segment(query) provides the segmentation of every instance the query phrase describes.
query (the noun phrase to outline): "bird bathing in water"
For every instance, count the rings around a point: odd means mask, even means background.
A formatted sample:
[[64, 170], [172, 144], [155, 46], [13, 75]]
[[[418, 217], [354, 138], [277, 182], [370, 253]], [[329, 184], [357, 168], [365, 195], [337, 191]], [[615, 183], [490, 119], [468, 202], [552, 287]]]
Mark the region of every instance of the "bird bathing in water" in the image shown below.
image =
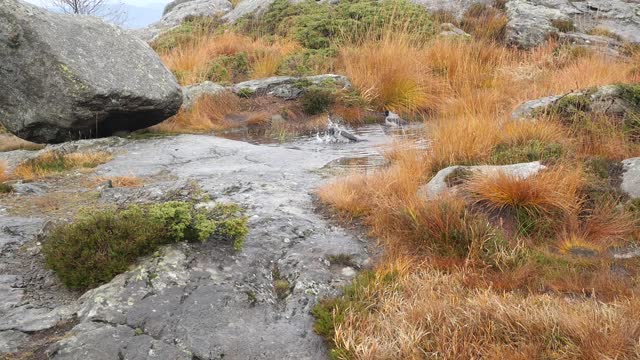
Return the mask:
[[408, 123], [407, 121], [403, 119], [397, 114], [388, 110], [384, 112], [385, 118], [385, 124], [386, 126], [397, 127], [402, 127], [407, 125]]
[[340, 120], [334, 117], [332, 113], [328, 113], [328, 120], [327, 131], [326, 135], [331, 137], [335, 141], [342, 141], [357, 142], [363, 140], [350, 132], [344, 127], [339, 124]]

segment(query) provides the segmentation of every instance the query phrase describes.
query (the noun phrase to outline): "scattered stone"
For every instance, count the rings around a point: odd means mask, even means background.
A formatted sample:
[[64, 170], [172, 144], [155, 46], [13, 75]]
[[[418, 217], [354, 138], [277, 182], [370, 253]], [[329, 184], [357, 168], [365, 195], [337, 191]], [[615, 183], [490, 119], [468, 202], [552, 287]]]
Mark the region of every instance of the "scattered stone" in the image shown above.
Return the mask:
[[5, 251], [6, 246], [13, 244], [20, 245], [33, 238], [37, 234], [38, 234], [44, 222], [42, 219], [0, 216], [0, 252]]
[[341, 269], [341, 274], [346, 277], [352, 277], [356, 275], [356, 271], [351, 267], [345, 267]]
[[480, 174], [490, 176], [500, 173], [508, 174], [512, 176], [516, 176], [524, 179], [534, 175], [547, 168], [538, 161], [533, 162], [505, 165], [492, 165], [464, 166], [458, 165], [448, 167], [439, 171], [427, 184], [420, 187], [418, 191], [418, 195], [430, 200], [450, 191], [456, 192], [459, 184], [452, 186], [448, 184], [447, 178], [457, 171], [466, 171], [471, 175]]
[[430, 12], [444, 12], [450, 14], [457, 19], [461, 19], [465, 12], [473, 6], [477, 4], [490, 6], [495, 2], [491, 0], [424, 0], [412, 0], [412, 2], [423, 6]]
[[189, 109], [199, 97], [207, 95], [215, 95], [225, 91], [225, 87], [210, 81], [206, 81], [201, 83], [187, 86], [183, 88], [183, 109]]
[[0, 354], [7, 353], [17, 352], [19, 347], [27, 343], [29, 339], [29, 335], [19, 331], [10, 330], [6, 331], [0, 331]]
[[533, 117], [536, 113], [536, 112], [546, 108], [554, 104], [562, 96], [549, 96], [533, 100], [527, 101], [518, 106], [512, 113], [512, 118], [517, 119]]
[[0, 121], [7, 130], [26, 140], [41, 143], [55, 143], [82, 138], [103, 137], [119, 131], [141, 129], [158, 123], [175, 114], [182, 103], [181, 90], [172, 74], [164, 66], [157, 55], [145, 44], [121, 29], [90, 16], [80, 16], [52, 13], [35, 6], [13, 0], [0, 0], [0, 16], [3, 20], [0, 29], [0, 59], [2, 78], [0, 85]]

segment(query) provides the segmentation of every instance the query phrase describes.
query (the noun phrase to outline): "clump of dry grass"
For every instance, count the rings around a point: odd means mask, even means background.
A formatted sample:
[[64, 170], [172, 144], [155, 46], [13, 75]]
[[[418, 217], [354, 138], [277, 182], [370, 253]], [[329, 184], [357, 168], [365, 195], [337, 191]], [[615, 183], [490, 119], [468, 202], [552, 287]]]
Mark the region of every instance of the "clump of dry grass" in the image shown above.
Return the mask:
[[444, 87], [443, 81], [434, 76], [429, 66], [425, 64], [422, 58], [424, 44], [417, 42], [407, 32], [387, 33], [382, 39], [375, 39], [365, 40], [359, 44], [342, 48], [341, 53], [345, 74], [361, 92], [363, 98], [379, 109], [387, 109], [403, 113], [414, 113], [434, 109], [439, 105]]
[[500, 142], [510, 145], [522, 145], [534, 140], [544, 143], [561, 143], [566, 141], [567, 137], [567, 133], [566, 129], [557, 123], [549, 120], [539, 120], [535, 121], [511, 121], [503, 125], [500, 132]]
[[225, 92], [220, 94], [203, 96], [197, 99], [189, 110], [181, 110], [178, 114], [162, 123], [153, 127], [154, 130], [165, 132], [202, 132], [225, 129], [232, 125], [224, 118], [228, 115], [240, 111], [240, 98], [229, 92]]
[[474, 174], [464, 187], [470, 193], [473, 200], [477, 203], [481, 203], [495, 209], [500, 210], [506, 208], [523, 209], [536, 214], [544, 213], [551, 214], [559, 211], [566, 214], [575, 213], [580, 204], [579, 191], [584, 181], [582, 171], [577, 169], [552, 168], [554, 169], [543, 170], [537, 174], [526, 178], [516, 175], [499, 172], [495, 174]]
[[[193, 41], [182, 44], [166, 53], [160, 55], [164, 63], [178, 78], [182, 85], [187, 85], [209, 80], [218, 80], [210, 78], [213, 67], [222, 66], [226, 72], [231, 72], [228, 76], [232, 80], [242, 76], [250, 75], [254, 78], [273, 76], [284, 59], [300, 47], [294, 42], [286, 39], [277, 39], [271, 42], [258, 38], [253, 38], [233, 32], [226, 32], [221, 34], [205, 34], [195, 37]], [[216, 60], [225, 57], [233, 57], [239, 54], [246, 56], [247, 64], [241, 64], [240, 68], [223, 64], [216, 64]], [[243, 73], [234, 74], [234, 72], [247, 72]]]
[[[639, 351], [637, 339], [640, 335], [640, 326], [635, 319], [640, 306], [637, 299], [621, 300], [606, 305], [595, 299], [567, 300], [556, 296], [501, 292], [467, 287], [465, 274], [460, 272], [444, 272], [425, 267], [414, 267], [412, 271], [393, 269], [380, 269], [377, 278], [394, 280], [376, 281], [361, 284], [364, 289], [352, 290], [346, 309], [338, 303], [336, 325], [332, 339], [337, 348], [333, 351], [337, 358], [352, 359], [418, 359], [434, 357], [468, 359], [473, 358], [502, 359], [572, 359], [635, 358]], [[375, 311], [364, 311], [360, 309], [375, 309]]]
[[32, 180], [38, 178], [49, 176], [53, 174], [68, 171], [74, 169], [90, 169], [108, 161], [112, 158], [111, 154], [106, 152], [79, 152], [66, 154], [62, 154], [54, 151], [47, 151], [32, 159], [26, 161], [16, 166], [13, 172], [14, 177], [25, 180]]
[[6, 162], [2, 161], [0, 161], [0, 184], [8, 179], [7, 169], [7, 165]]

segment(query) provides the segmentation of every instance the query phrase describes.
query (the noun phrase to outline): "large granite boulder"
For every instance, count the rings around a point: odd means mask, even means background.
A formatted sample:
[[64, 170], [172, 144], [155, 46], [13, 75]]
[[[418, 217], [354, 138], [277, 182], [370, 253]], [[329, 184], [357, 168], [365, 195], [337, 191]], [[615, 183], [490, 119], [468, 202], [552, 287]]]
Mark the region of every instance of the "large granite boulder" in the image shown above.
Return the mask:
[[224, 15], [233, 9], [233, 5], [227, 0], [175, 0], [166, 5], [163, 15], [159, 21], [152, 24], [145, 28], [135, 31], [135, 34], [140, 38], [148, 42], [152, 42], [162, 33], [179, 25], [185, 20], [190, 18], [205, 17], [214, 17]]
[[41, 143], [53, 143], [82, 138], [104, 137], [119, 131], [130, 131], [154, 125], [175, 114], [182, 104], [181, 89], [175, 79], [148, 45], [119, 28], [93, 17], [56, 14], [16, 0], [0, 0], [0, 96], [0, 122], [11, 132], [24, 139]]

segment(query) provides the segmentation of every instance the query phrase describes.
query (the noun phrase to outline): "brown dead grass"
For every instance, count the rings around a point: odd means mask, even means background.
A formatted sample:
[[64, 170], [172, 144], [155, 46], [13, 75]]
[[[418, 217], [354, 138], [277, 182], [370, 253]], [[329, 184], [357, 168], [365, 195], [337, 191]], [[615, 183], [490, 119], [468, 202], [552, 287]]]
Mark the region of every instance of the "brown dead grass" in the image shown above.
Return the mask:
[[231, 92], [225, 92], [220, 94], [203, 96], [196, 100], [193, 105], [189, 110], [181, 110], [178, 114], [162, 123], [155, 126], [151, 129], [158, 131], [165, 132], [203, 132], [226, 129], [233, 126], [224, 118], [230, 114], [240, 112], [241, 100]]
[[8, 167], [5, 161], [0, 161], [0, 184], [8, 179], [7, 168]]
[[574, 168], [553, 168], [555, 169], [544, 170], [535, 175], [526, 178], [501, 172], [490, 175], [473, 175], [466, 185], [466, 189], [471, 195], [473, 200], [477, 203], [481, 203], [500, 211], [505, 208], [524, 209], [532, 213], [545, 213], [550, 214], [560, 212], [567, 214], [573, 214], [578, 209], [580, 204], [579, 191], [584, 181], [582, 171]]
[[76, 169], [90, 169], [109, 161], [112, 157], [110, 153], [104, 152], [80, 152], [65, 154], [61, 154], [54, 151], [47, 151], [32, 159], [26, 161], [16, 166], [13, 172], [13, 177], [25, 180], [32, 180]]
[[[380, 269], [377, 278], [362, 293], [363, 303], [346, 310], [336, 329], [334, 339], [343, 356], [338, 358], [361, 359], [425, 359], [432, 358], [455, 359], [635, 359], [640, 352], [637, 340], [640, 335], [640, 326], [636, 320], [640, 305], [637, 299], [621, 300], [606, 304], [594, 299], [581, 299], [573, 300], [547, 295], [513, 293], [467, 287], [464, 272], [445, 272], [413, 265], [410, 272], [408, 267], [389, 266]], [[375, 302], [375, 311], [361, 311], [363, 305]], [[384, 280], [390, 277], [396, 279], [392, 287]]]
[[[238, 54], [246, 54], [249, 64], [249, 72], [252, 78], [274, 76], [283, 59], [300, 47], [295, 42], [284, 39], [277, 39], [272, 42], [261, 39], [256, 39], [233, 32], [226, 32], [222, 34], [208, 34], [204, 36], [195, 37], [193, 41], [181, 45], [164, 54], [161, 54], [161, 58], [165, 65], [178, 76], [181, 85], [188, 85], [208, 80], [208, 72], [215, 60], [222, 56], [234, 56]], [[230, 77], [235, 80], [239, 74], [231, 73]]]

